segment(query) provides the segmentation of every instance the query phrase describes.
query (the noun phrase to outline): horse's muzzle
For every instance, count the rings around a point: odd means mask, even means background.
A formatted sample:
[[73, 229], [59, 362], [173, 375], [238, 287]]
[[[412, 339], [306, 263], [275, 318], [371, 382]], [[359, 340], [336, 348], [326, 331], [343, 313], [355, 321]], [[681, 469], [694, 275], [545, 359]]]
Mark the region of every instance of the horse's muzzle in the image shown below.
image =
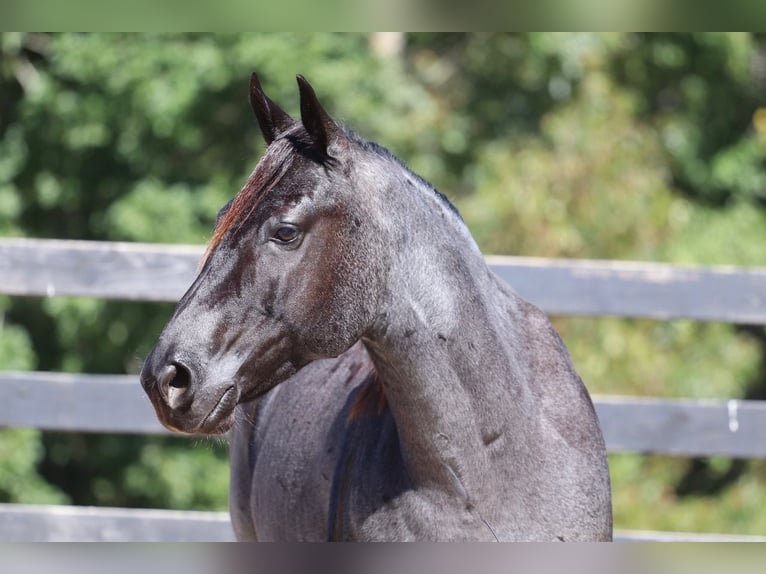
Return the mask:
[[239, 395], [236, 385], [229, 381], [214, 382], [205, 380], [191, 367], [179, 360], [161, 361], [156, 365], [153, 352], [146, 360], [140, 376], [142, 386], [150, 399], [160, 422], [167, 428], [173, 431], [189, 434], [220, 434], [226, 432], [232, 424], [234, 409], [238, 403]]

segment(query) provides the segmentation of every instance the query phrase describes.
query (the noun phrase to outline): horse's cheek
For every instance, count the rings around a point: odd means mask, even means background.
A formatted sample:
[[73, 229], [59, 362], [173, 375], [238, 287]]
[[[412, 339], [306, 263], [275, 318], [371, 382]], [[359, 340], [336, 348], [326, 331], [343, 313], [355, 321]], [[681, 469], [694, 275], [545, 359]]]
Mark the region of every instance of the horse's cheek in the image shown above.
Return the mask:
[[296, 340], [301, 342], [303, 354], [312, 357], [334, 357], [344, 352], [354, 344], [359, 337], [359, 330], [356, 326], [356, 313], [346, 304], [351, 295], [342, 285], [322, 283], [316, 280], [305, 282], [291, 300], [289, 307], [293, 319], [288, 318], [289, 327], [296, 331]]

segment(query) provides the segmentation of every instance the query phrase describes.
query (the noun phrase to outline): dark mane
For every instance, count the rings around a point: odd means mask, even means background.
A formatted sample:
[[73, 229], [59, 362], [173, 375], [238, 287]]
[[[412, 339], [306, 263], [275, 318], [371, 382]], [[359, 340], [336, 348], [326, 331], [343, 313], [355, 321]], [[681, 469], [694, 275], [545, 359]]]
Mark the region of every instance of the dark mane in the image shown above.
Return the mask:
[[[305, 129], [299, 125], [288, 134], [272, 143], [263, 157], [240, 191], [229, 204], [217, 223], [212, 237], [208, 245], [202, 263], [218, 247], [226, 233], [232, 228], [240, 226], [253, 212], [269, 193], [282, 179], [290, 166], [295, 152], [310, 156], [317, 161], [327, 161], [314, 156]], [[462, 220], [459, 212], [446, 196], [436, 189], [431, 183], [412, 171], [396, 156], [382, 145], [364, 139], [351, 129], [343, 128], [344, 134], [353, 142], [365, 150], [397, 164], [414, 180], [420, 185], [436, 195], [438, 199]]]
[[421, 185], [436, 195], [439, 200], [443, 203], [462, 221], [462, 217], [457, 209], [447, 196], [434, 187], [431, 183], [411, 170], [404, 162], [385, 147], [375, 142], [366, 140], [352, 130], [347, 128], [343, 128], [345, 135], [351, 140], [367, 151], [394, 162], [400, 166], [415, 180]]
[[261, 203], [272, 189], [279, 183], [292, 163], [293, 153], [293, 147], [287, 140], [282, 140], [271, 145], [243, 187], [230, 203], [218, 221], [213, 235], [207, 247], [203, 260], [203, 263], [220, 243], [225, 235], [231, 228], [240, 226], [253, 212]]

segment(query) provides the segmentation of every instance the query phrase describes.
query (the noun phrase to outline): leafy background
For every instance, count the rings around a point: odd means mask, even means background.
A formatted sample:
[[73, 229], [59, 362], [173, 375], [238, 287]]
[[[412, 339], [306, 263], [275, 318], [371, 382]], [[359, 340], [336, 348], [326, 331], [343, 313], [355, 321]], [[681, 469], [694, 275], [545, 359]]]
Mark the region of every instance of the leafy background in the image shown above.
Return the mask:
[[[236, 192], [264, 148], [245, 98], [248, 74], [257, 69], [270, 96], [297, 114], [295, 72], [308, 76], [328, 109], [366, 137], [383, 143], [455, 201], [485, 253], [661, 261], [689, 264], [766, 265], [766, 34], [314, 34], [182, 35], [0, 34], [0, 235], [201, 244], [209, 238], [217, 210]], [[225, 510], [228, 475], [225, 442], [158, 437], [110, 436], [0, 429], [0, 501]], [[766, 334], [763, 328], [710, 323], [555, 317], [590, 392], [675, 397], [766, 398]], [[171, 306], [72, 298], [0, 298], [0, 369], [135, 374], [170, 312]], [[766, 463], [759, 461], [624, 455], [611, 455], [616, 527], [766, 534]]]

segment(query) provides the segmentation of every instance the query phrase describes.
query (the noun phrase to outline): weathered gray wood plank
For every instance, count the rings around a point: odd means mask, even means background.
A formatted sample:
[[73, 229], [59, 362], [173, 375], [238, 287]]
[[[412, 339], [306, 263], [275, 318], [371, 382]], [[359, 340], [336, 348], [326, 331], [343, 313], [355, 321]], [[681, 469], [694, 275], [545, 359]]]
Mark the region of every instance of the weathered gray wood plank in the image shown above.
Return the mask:
[[[766, 324], [766, 269], [746, 269], [719, 267], [685, 267], [654, 263], [583, 260], [565, 260], [488, 256], [487, 260], [493, 270], [523, 296], [550, 313], [568, 315], [606, 315], [663, 319], [685, 318], [695, 320], [758, 324]], [[203, 247], [187, 246], [23, 239], [0, 239], [0, 293], [34, 296], [58, 295], [85, 296], [131, 300], [176, 301], [193, 280]]]
[[656, 263], [588, 260], [566, 260], [488, 256], [487, 260], [493, 270], [520, 294], [551, 314], [619, 316], [660, 319], [684, 319], [750, 324], [766, 324], [766, 269], [718, 267], [687, 267]]
[[29, 239], [1, 239], [0, 244], [0, 293], [35, 296], [87, 296], [113, 299], [159, 301], [176, 301], [193, 280], [203, 248], [198, 246], [160, 245], [133, 243], [73, 241]]
[[766, 401], [671, 399], [597, 396], [594, 401], [609, 452], [638, 452], [685, 456], [725, 456], [747, 458], [766, 458]]
[[[220, 542], [235, 540], [227, 512], [208, 512], [43, 505], [5, 504], [0, 504], [0, 542]], [[766, 537], [760, 536], [728, 534], [650, 531], [616, 530], [614, 534], [615, 541], [626, 542], [765, 542]]]
[[88, 375], [42, 372], [0, 372], [0, 426], [36, 428], [49, 430], [149, 434], [159, 434], [168, 432], [158, 423], [153, 409], [136, 376], [122, 375]]
[[681, 532], [659, 531], [624, 530], [614, 530], [614, 542], [729, 542], [766, 542], [766, 536], [734, 534], [708, 533]]
[[[683, 456], [712, 456], [717, 455], [750, 458], [766, 458], [766, 402], [676, 399], [659, 399], [595, 396], [595, 404], [610, 452], [650, 452]], [[41, 428], [46, 430], [154, 434], [166, 432], [157, 421], [151, 406], [135, 376], [109, 375], [74, 375], [58, 373], [0, 372], [0, 426]]]
[[233, 541], [234, 537], [228, 513], [88, 507], [43, 505], [0, 504], [0, 542], [85, 542], [89, 541], [174, 542], [188, 541], [201, 542], [214, 542]]

